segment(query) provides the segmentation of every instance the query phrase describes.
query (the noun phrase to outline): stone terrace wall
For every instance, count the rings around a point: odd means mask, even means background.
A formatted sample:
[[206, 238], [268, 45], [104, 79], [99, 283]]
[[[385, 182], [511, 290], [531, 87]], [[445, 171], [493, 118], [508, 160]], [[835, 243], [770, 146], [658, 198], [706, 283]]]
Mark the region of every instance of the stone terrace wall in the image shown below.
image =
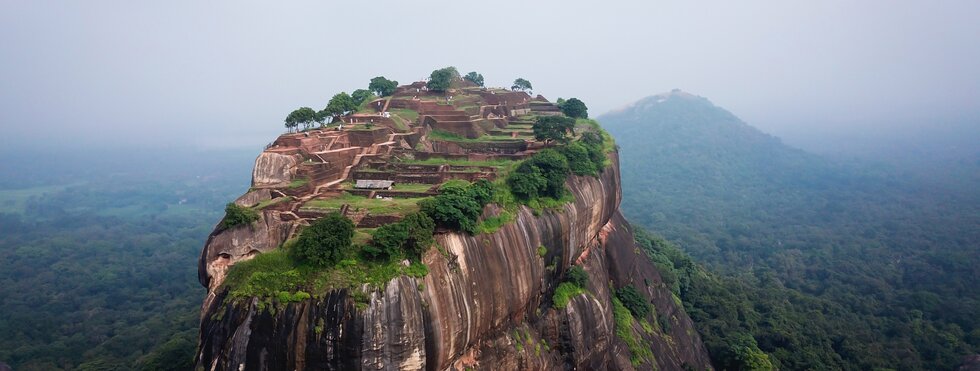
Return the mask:
[[492, 93], [488, 91], [480, 91], [479, 95], [486, 101], [488, 105], [506, 105], [513, 106], [526, 103], [531, 100], [531, 96], [524, 92], [504, 92]]
[[472, 139], [479, 138], [486, 133], [472, 121], [438, 121], [430, 116], [426, 116], [423, 125], [426, 125], [433, 130], [439, 130], [448, 132]]
[[353, 178], [357, 180], [389, 180], [400, 183], [437, 184], [454, 179], [459, 179], [469, 181], [475, 181], [481, 179], [493, 180], [494, 176], [492, 172], [451, 171], [419, 173], [404, 173], [392, 171], [354, 171]]
[[523, 141], [475, 142], [471, 143], [432, 140], [431, 142], [434, 153], [465, 154], [474, 152], [479, 153], [506, 154], [515, 154], [527, 150], [528, 148], [527, 142]]
[[373, 144], [386, 142], [388, 135], [393, 132], [388, 128], [382, 127], [378, 128], [375, 128], [371, 130], [353, 130], [348, 132], [348, 137], [352, 146], [363, 147], [368, 147]]

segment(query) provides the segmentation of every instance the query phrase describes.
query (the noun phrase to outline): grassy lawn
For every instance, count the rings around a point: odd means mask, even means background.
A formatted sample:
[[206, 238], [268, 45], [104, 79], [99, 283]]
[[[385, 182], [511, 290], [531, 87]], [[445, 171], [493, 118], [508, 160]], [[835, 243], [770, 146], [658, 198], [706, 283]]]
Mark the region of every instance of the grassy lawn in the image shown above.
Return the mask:
[[343, 128], [346, 131], [372, 131], [380, 127], [378, 124], [369, 124], [360, 123], [356, 124], [349, 124]]
[[[378, 98], [372, 93], [368, 98], [364, 100], [355, 113], [376, 113], [378, 110], [376, 104], [372, 105], [373, 100]], [[387, 101], [382, 101], [382, 108], [384, 104]]]
[[432, 130], [428, 136], [430, 140], [439, 140], [459, 142], [473, 142], [477, 141], [477, 140], [464, 137], [457, 134], [445, 131], [439, 130]]
[[464, 137], [454, 133], [440, 130], [433, 130], [429, 135], [429, 140], [437, 140], [454, 142], [465, 143], [480, 143], [502, 141], [507, 141], [511, 142], [520, 141], [524, 140], [519, 138], [516, 139], [509, 136], [493, 136], [485, 135], [479, 138], [473, 139]]
[[393, 188], [394, 191], [413, 192], [424, 192], [428, 190], [434, 186], [433, 184], [411, 183], [396, 183]]
[[311, 181], [307, 178], [296, 178], [298, 179], [293, 179], [288, 186], [289, 189], [295, 189], [304, 186], [310, 182]]
[[[393, 186], [392, 190], [396, 191], [413, 192], [425, 192], [435, 184], [408, 183], [397, 183]], [[341, 184], [341, 189], [346, 190], [350, 190], [357, 189], [354, 187], [355, 183], [353, 182], [345, 182]]]
[[485, 135], [477, 139], [479, 141], [513, 141], [520, 140], [533, 139], [533, 136], [525, 135], [518, 135], [517, 137], [513, 137], [510, 135]]
[[389, 109], [389, 112], [402, 118], [410, 122], [415, 122], [418, 118], [419, 114], [415, 111], [410, 109], [400, 108], [394, 109]]
[[371, 241], [375, 228], [356, 228], [354, 236], [352, 238], [352, 243], [355, 245], [365, 245]]
[[534, 140], [533, 134], [523, 133], [519, 133], [518, 135], [514, 136], [508, 133], [509, 134], [500, 134], [488, 135], [483, 138], [489, 138], [489, 140]]
[[505, 160], [473, 161], [460, 159], [430, 158], [425, 160], [401, 160], [397, 163], [409, 164], [428, 165], [444, 165], [442, 164], [461, 166], [481, 166], [496, 167], [498, 168], [508, 166], [516, 161]]
[[394, 124], [396, 132], [408, 132], [409, 130], [409, 126], [406, 120], [396, 115], [391, 115], [391, 119]]
[[343, 260], [334, 266], [318, 267], [297, 260], [289, 254], [287, 248], [280, 248], [261, 254], [250, 260], [237, 263], [229, 271], [226, 279], [222, 285], [231, 289], [229, 299], [258, 297], [262, 300], [259, 304], [260, 309], [278, 304], [304, 300], [325, 294], [334, 288], [350, 288], [359, 309], [366, 309], [368, 302], [368, 296], [358, 289], [363, 282], [375, 288], [381, 287], [392, 279], [401, 275], [407, 275], [413, 277], [424, 277], [428, 272], [427, 267], [420, 263], [414, 263], [408, 267], [403, 266], [396, 261], [371, 261], [358, 258], [360, 246], [356, 245], [351, 247], [351, 258]]
[[356, 209], [364, 209], [374, 215], [405, 215], [419, 210], [417, 202], [425, 198], [396, 198], [388, 200], [382, 199], [371, 199], [344, 192], [341, 196], [324, 200], [312, 200], [304, 204], [303, 208], [335, 209], [339, 210], [345, 203]]

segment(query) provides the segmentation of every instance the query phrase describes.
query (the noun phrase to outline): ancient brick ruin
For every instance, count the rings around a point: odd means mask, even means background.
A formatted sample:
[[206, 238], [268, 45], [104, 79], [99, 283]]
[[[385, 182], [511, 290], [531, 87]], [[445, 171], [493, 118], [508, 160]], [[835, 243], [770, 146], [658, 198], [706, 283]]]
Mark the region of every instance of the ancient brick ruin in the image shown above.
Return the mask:
[[[559, 108], [539, 95], [534, 99], [525, 92], [478, 87], [471, 83], [457, 81], [452, 89], [441, 93], [428, 90], [424, 81], [398, 87], [393, 96], [377, 99], [365, 104], [359, 112], [342, 117], [327, 127], [280, 135], [256, 160], [251, 191], [235, 202], [273, 212], [267, 214], [294, 225], [305, 224], [331, 211], [338, 211], [353, 220], [358, 227], [369, 228], [394, 221], [401, 217], [398, 212], [371, 210], [374, 200], [382, 201], [394, 198], [420, 198], [437, 194], [438, 185], [453, 179], [469, 181], [496, 179], [501, 160], [520, 160], [543, 148], [544, 144], [533, 139], [533, 116], [560, 113]], [[395, 182], [391, 189], [358, 189], [352, 185], [359, 180], [386, 180]], [[352, 197], [364, 197], [364, 202], [331, 202], [341, 198], [350, 201]]]

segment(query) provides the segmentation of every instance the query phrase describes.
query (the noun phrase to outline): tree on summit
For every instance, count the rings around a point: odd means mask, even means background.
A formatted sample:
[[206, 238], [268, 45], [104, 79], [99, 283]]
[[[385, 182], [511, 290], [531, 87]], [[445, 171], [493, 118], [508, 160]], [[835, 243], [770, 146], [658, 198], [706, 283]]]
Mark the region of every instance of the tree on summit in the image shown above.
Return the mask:
[[532, 86], [530, 82], [527, 80], [522, 78], [518, 78], [516, 79], [515, 79], [513, 84], [511, 88], [513, 90], [529, 91], [532, 90]]
[[346, 257], [351, 253], [351, 240], [354, 234], [354, 225], [351, 220], [335, 212], [319, 219], [302, 231], [291, 251], [299, 258], [316, 266], [329, 266], [335, 264]]
[[366, 101], [372, 97], [372, 93], [370, 90], [362, 89], [357, 89], [351, 93], [351, 96], [355, 105], [355, 106], [359, 107]]
[[588, 114], [586, 105], [580, 100], [576, 98], [571, 98], [567, 100], [563, 100], [559, 99], [558, 106], [561, 111], [567, 116], [574, 118], [588, 118]]
[[291, 112], [284, 121], [288, 130], [292, 130], [296, 128], [301, 124], [306, 128], [313, 122], [317, 120], [317, 112], [308, 107], [301, 107]]
[[568, 142], [567, 134], [574, 129], [575, 119], [570, 117], [558, 116], [538, 116], [533, 125], [531, 126], [536, 140], [543, 141], [549, 141]]
[[334, 117], [336, 119], [345, 114], [353, 111], [357, 109], [354, 99], [350, 95], [345, 92], [341, 92], [332, 97], [322, 112]]
[[482, 87], [484, 86], [484, 79], [482, 75], [474, 71], [473, 71], [464, 76], [464, 79], [468, 81], [472, 82]]
[[451, 66], [436, 70], [431, 73], [427, 86], [430, 90], [437, 91], [444, 91], [448, 89], [453, 81], [460, 79], [460, 74], [456, 68]]
[[389, 80], [382, 76], [379, 76], [371, 79], [369, 84], [368, 89], [376, 94], [381, 97], [388, 96], [394, 93], [398, 85], [398, 82], [394, 80]]
[[567, 159], [561, 154], [553, 149], [547, 149], [539, 152], [530, 158], [522, 162], [506, 180], [513, 194], [520, 200], [530, 200], [542, 196], [559, 199], [565, 194], [565, 179], [571, 173]]

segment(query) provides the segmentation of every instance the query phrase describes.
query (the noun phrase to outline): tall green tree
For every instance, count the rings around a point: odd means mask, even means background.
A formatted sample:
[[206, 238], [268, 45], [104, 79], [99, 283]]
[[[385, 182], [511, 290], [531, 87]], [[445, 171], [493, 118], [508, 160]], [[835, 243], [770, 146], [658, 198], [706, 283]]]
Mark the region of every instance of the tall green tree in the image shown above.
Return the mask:
[[360, 107], [363, 103], [372, 98], [373, 93], [369, 90], [363, 89], [357, 89], [350, 94], [356, 107]]
[[588, 110], [585, 104], [580, 100], [576, 98], [571, 98], [565, 101], [561, 101], [558, 104], [559, 109], [567, 116], [575, 118], [588, 118]]
[[430, 217], [437, 225], [455, 230], [464, 231], [471, 234], [476, 233], [477, 221], [484, 207], [491, 199], [493, 187], [491, 183], [485, 180], [480, 180], [467, 186], [448, 184], [442, 186], [439, 190], [440, 194], [435, 197], [426, 199], [419, 202], [420, 210]]
[[385, 258], [406, 257], [414, 261], [419, 261], [422, 255], [433, 243], [432, 235], [435, 227], [434, 220], [424, 213], [419, 212], [408, 215], [399, 222], [384, 225], [376, 229], [372, 237], [372, 241], [370, 246], [365, 247], [365, 251], [376, 258]]
[[430, 78], [427, 85], [430, 90], [437, 91], [444, 91], [450, 88], [452, 82], [460, 79], [460, 75], [458, 71], [455, 67], [447, 67], [435, 70], [430, 74]]
[[573, 130], [575, 124], [575, 120], [569, 117], [557, 116], [538, 116], [532, 126], [536, 141], [550, 141], [567, 142], [569, 133]]
[[513, 84], [511, 88], [513, 90], [529, 91], [533, 89], [531, 83], [527, 80], [523, 78], [519, 78], [515, 79]]
[[337, 119], [341, 116], [357, 109], [354, 99], [350, 95], [345, 92], [341, 92], [332, 97], [323, 111]]
[[372, 91], [376, 94], [381, 97], [388, 96], [394, 93], [398, 85], [398, 82], [394, 80], [390, 80], [382, 76], [379, 76], [371, 79], [369, 84], [368, 89]]
[[287, 129], [287, 131], [292, 132], [298, 125], [298, 121], [296, 121], [294, 113], [296, 111], [292, 111], [284, 120], [284, 125]]
[[316, 220], [310, 227], [303, 230], [292, 249], [294, 254], [302, 260], [318, 266], [327, 266], [335, 264], [348, 256], [351, 252], [351, 241], [354, 234], [354, 225], [351, 220], [335, 212]]
[[562, 154], [552, 149], [546, 149], [524, 161], [507, 177], [507, 183], [514, 195], [521, 200], [531, 200], [541, 196], [559, 199], [565, 195], [565, 180], [571, 173], [568, 161]]
[[464, 79], [468, 81], [472, 82], [480, 86], [484, 86], [484, 77], [480, 74], [474, 71], [470, 72], [464, 76]]
[[317, 120], [317, 112], [311, 108], [307, 107], [301, 107], [291, 112], [285, 119], [285, 126], [289, 129], [295, 129], [300, 125], [304, 125], [304, 129]]

